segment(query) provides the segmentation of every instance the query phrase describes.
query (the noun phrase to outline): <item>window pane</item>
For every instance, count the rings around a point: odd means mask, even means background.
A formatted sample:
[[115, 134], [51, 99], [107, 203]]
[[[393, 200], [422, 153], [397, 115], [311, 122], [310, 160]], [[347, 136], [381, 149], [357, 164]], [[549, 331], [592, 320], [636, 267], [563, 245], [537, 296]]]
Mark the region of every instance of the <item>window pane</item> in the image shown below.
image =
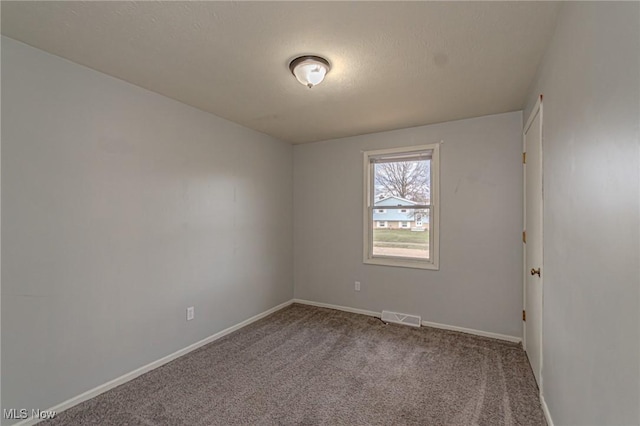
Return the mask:
[[430, 191], [431, 159], [423, 160], [377, 163], [373, 164], [374, 172], [373, 180], [374, 202], [376, 207], [393, 206], [410, 206], [414, 204], [429, 204], [430, 200]]
[[[372, 243], [373, 242], [372, 252], [373, 256], [379, 256], [409, 258], [429, 260], [429, 209], [407, 209], [407, 213], [396, 209], [394, 210], [388, 210], [386, 214], [386, 222], [380, 222], [376, 218], [377, 214], [375, 209], [372, 213], [373, 217], [371, 223], [374, 223]], [[387, 225], [383, 227], [376, 225], [380, 223], [383, 223]]]
[[439, 144], [417, 146], [369, 151], [364, 152], [364, 160], [365, 194], [363, 207], [365, 216], [365, 226], [363, 243], [363, 262], [369, 264], [439, 270], [438, 235], [438, 223], [439, 219], [438, 194]]

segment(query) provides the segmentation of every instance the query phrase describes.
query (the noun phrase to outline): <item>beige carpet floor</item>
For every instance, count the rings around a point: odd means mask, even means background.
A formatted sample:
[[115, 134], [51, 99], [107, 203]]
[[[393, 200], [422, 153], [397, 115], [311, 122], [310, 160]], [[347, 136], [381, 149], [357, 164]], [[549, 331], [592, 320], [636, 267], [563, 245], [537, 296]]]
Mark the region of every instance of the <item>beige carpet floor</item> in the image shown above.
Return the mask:
[[47, 425], [295, 425], [545, 425], [536, 385], [521, 345], [426, 327], [418, 328], [385, 324], [376, 318], [327, 309], [294, 304], [219, 340], [64, 412]]

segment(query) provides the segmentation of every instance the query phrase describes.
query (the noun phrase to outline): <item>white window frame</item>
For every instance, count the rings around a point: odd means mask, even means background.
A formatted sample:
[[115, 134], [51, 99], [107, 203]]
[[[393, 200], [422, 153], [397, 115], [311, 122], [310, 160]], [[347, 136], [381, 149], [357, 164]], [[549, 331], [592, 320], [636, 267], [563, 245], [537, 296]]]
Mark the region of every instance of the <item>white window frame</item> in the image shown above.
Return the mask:
[[[435, 270], [439, 270], [439, 212], [440, 208], [439, 197], [439, 176], [440, 162], [439, 153], [440, 143], [425, 145], [369, 151], [363, 152], [364, 189], [363, 200], [363, 263], [367, 264]], [[429, 253], [430, 259], [426, 260], [422, 259], [384, 256], [373, 256], [373, 231], [374, 227], [373, 212], [376, 208], [374, 197], [374, 189], [372, 184], [373, 176], [373, 167], [372, 158], [388, 155], [413, 154], [425, 151], [431, 151], [431, 177], [430, 200], [429, 240]]]

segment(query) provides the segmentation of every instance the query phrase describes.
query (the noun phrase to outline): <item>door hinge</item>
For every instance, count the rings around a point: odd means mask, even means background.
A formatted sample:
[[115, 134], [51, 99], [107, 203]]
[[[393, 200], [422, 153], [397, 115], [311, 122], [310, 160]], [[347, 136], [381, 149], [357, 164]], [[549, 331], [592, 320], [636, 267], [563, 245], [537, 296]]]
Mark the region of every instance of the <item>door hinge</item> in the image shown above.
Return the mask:
[[524, 309], [522, 312], [522, 320], [525, 321], [526, 321], [526, 312]]
[[526, 152], [523, 152], [522, 156], [522, 160], [523, 164], [526, 164]]
[[522, 233], [522, 237], [523, 243], [526, 243], [526, 231], [523, 231]]

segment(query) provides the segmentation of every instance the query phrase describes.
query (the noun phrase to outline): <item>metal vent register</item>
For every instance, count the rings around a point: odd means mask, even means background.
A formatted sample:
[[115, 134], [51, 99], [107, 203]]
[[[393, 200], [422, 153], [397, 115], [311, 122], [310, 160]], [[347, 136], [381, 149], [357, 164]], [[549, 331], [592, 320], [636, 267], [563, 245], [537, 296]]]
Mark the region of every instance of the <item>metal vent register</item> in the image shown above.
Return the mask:
[[390, 323], [394, 323], [416, 327], [421, 327], [421, 317], [419, 316], [383, 310], [381, 318], [384, 322]]

